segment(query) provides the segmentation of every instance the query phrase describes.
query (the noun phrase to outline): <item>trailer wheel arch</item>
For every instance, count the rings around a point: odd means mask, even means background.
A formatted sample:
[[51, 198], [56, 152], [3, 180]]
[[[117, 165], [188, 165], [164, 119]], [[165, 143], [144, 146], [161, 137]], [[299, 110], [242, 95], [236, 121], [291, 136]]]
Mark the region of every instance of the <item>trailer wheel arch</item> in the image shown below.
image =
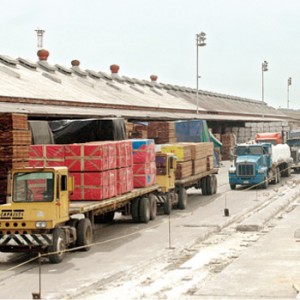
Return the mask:
[[77, 227], [77, 237], [76, 246], [79, 247], [86, 246], [88, 247], [84, 247], [80, 250], [84, 251], [86, 251], [90, 250], [91, 247], [86, 245], [88, 245], [91, 244], [93, 240], [93, 232], [91, 222], [88, 218], [84, 218], [84, 219], [79, 220]]
[[49, 246], [48, 248], [48, 252], [55, 252], [55, 253], [48, 256], [50, 263], [55, 264], [62, 262], [62, 261], [64, 257], [64, 251], [66, 248], [65, 235], [62, 229], [60, 228], [55, 228], [53, 231], [53, 245]]

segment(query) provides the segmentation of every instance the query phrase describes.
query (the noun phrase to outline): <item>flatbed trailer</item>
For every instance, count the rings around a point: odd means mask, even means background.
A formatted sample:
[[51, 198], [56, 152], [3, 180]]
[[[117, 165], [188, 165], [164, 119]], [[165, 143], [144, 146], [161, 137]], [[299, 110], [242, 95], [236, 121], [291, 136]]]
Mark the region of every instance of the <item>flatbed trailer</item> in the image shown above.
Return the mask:
[[[124, 212], [126, 206], [131, 205], [131, 202], [143, 197], [148, 197], [152, 198], [153, 193], [156, 193], [161, 188], [156, 184], [150, 186], [141, 188], [136, 188], [131, 191], [121, 195], [111, 198], [98, 201], [70, 201], [69, 212], [70, 216], [78, 214], [83, 214], [93, 221], [97, 219], [97, 216], [107, 216], [107, 218], [102, 218], [102, 220], [108, 221], [113, 218], [113, 213], [118, 210], [123, 209]], [[153, 208], [150, 204], [150, 214]], [[143, 216], [149, 212], [142, 212]], [[125, 210], [130, 212], [130, 207]], [[144, 219], [144, 221], [148, 222], [148, 218]], [[151, 214], [154, 214], [153, 210]]]
[[175, 180], [174, 194], [171, 190], [167, 195], [170, 197], [164, 197], [157, 193], [157, 201], [158, 205], [163, 205], [165, 214], [170, 214], [171, 208], [187, 209], [186, 208], [188, 204], [188, 200], [187, 189], [194, 187], [194, 188], [202, 190], [202, 195], [214, 195], [217, 191], [217, 179], [216, 175], [218, 174], [218, 168], [213, 168], [213, 169], [180, 179]]

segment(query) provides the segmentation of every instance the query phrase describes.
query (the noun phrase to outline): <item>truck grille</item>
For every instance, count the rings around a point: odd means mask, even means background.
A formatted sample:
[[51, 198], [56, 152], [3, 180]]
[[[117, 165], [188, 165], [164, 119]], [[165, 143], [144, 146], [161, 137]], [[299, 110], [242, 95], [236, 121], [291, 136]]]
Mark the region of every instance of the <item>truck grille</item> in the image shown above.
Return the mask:
[[237, 167], [237, 175], [239, 176], [250, 177], [255, 175], [255, 168], [254, 164], [238, 164]]

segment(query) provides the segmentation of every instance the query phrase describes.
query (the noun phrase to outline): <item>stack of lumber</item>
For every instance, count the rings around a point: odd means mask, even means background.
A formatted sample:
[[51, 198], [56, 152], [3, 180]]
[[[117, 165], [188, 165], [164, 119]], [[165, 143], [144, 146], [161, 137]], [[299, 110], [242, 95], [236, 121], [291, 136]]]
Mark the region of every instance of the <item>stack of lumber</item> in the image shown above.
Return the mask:
[[150, 122], [148, 125], [148, 138], [150, 139], [154, 139], [155, 143], [158, 144], [176, 143], [175, 127], [175, 123], [173, 122], [163, 122], [159, 121], [161, 122]]
[[222, 159], [225, 160], [230, 160], [230, 153], [236, 142], [236, 138], [234, 134], [232, 133], [226, 133], [221, 136], [222, 148]]
[[132, 128], [131, 138], [137, 138], [146, 139], [148, 138], [147, 129], [147, 125], [141, 124], [133, 124], [133, 130]]
[[132, 138], [133, 128], [134, 128], [134, 124], [129, 122], [125, 122], [125, 124], [126, 134], [127, 138]]
[[176, 156], [177, 160], [177, 164], [175, 172], [175, 178], [178, 179], [182, 179], [188, 177], [192, 175], [192, 149], [189, 143], [183, 144], [185, 143], [178, 144], [180, 143], [176, 143], [174, 144], [168, 144], [162, 145], [161, 150], [162, 153], [172, 153]]
[[0, 116], [0, 203], [5, 203], [7, 194], [7, 175], [9, 171], [13, 168], [20, 167], [27, 167], [28, 165], [29, 147], [31, 143], [31, 134], [28, 122], [27, 115], [20, 114], [2, 113]]
[[199, 143], [180, 143], [164, 145], [160, 148], [163, 153], [173, 153], [177, 158], [177, 167], [175, 173], [175, 178], [180, 180], [189, 176], [199, 174], [211, 170], [214, 166], [213, 147], [213, 143], [209, 142], [201, 142]]

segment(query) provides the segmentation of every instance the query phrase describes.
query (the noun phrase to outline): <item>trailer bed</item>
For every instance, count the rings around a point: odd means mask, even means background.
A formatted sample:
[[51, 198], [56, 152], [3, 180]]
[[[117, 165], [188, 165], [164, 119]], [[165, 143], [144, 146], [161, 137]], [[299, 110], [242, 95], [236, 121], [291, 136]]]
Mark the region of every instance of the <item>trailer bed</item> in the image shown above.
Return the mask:
[[143, 188], [137, 188], [125, 194], [120, 195], [112, 198], [96, 201], [70, 201], [70, 206], [69, 211], [70, 215], [77, 214], [87, 213], [92, 211], [96, 213], [103, 213], [115, 210], [122, 207], [130, 201], [135, 198], [139, 197], [157, 190], [159, 190], [159, 186], [156, 184], [151, 186]]
[[203, 178], [212, 174], [216, 174], [218, 173], [218, 169], [216, 168], [214, 168], [208, 171], [204, 172], [203, 172], [199, 174], [194, 175], [178, 180], [175, 181], [175, 185], [178, 186], [185, 186], [198, 181], [202, 178]]

